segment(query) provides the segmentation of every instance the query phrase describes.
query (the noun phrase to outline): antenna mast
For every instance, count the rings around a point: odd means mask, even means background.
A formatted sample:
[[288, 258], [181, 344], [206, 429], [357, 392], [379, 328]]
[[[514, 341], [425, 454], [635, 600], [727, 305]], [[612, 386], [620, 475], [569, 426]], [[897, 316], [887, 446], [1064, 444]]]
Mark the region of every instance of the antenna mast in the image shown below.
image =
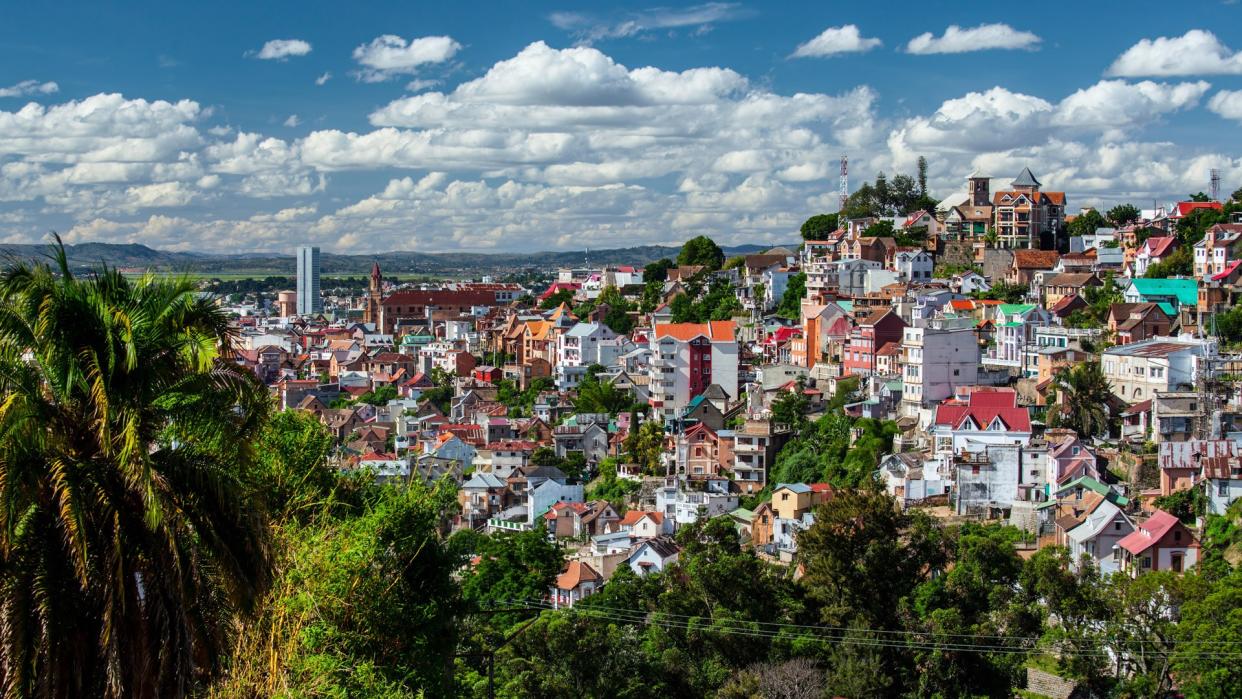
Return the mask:
[[840, 164], [839, 187], [838, 193], [839, 197], [839, 205], [838, 212], [843, 211], [846, 206], [849, 194], [848, 177], [848, 155], [842, 155], [840, 159]]
[[1219, 201], [1220, 187], [1220, 174], [1218, 169], [1212, 168], [1210, 171], [1210, 177], [1209, 196], [1211, 201]]

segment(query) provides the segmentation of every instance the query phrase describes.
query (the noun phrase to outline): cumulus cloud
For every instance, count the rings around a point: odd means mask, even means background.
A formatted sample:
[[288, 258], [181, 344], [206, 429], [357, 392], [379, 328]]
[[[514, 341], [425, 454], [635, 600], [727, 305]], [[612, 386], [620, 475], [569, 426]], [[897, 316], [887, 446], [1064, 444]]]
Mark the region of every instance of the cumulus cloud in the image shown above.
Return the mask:
[[1210, 75], [1221, 74], [1242, 74], [1242, 51], [1234, 51], [1225, 45], [1210, 31], [1194, 29], [1179, 37], [1159, 37], [1155, 39], [1143, 39], [1125, 51], [1108, 69], [1107, 75], [1123, 77]]
[[332, 76], [331, 72], [325, 72], [315, 79], [315, 83], [317, 86], [321, 86], [325, 84], [330, 80]]
[[1040, 37], [1028, 31], [1020, 31], [1002, 23], [992, 23], [969, 28], [963, 28], [957, 25], [950, 25], [940, 37], [927, 32], [911, 39], [906, 46], [907, 52], [914, 54], [948, 54], [997, 49], [1036, 49], [1041, 41]]
[[820, 57], [846, 53], [866, 52], [883, 44], [879, 38], [863, 38], [857, 25], [850, 24], [839, 27], [830, 27], [812, 39], [799, 45], [793, 53], [792, 57]]
[[431, 36], [415, 38], [408, 41], [399, 36], [389, 34], [380, 36], [368, 43], [356, 47], [352, 57], [362, 67], [357, 73], [358, 78], [364, 82], [381, 82], [396, 76], [411, 74], [428, 64], [442, 63], [453, 58], [463, 46], [449, 36]]
[[659, 8], [628, 13], [620, 17], [606, 18], [588, 13], [563, 11], [552, 13], [549, 18], [553, 25], [572, 34], [585, 44], [598, 40], [629, 37], [656, 30], [668, 30], [693, 27], [698, 33], [709, 29], [713, 24], [742, 18], [750, 14], [738, 3], [711, 2], [684, 8]]
[[8, 87], [0, 88], [0, 98], [10, 97], [22, 97], [32, 95], [45, 95], [57, 93], [59, 91], [59, 87], [57, 83], [52, 81], [42, 82], [35, 80], [25, 80]]
[[1231, 91], [1223, 90], [1216, 93], [1208, 103], [1208, 109], [1224, 118], [1233, 120], [1242, 121], [1242, 91]]
[[253, 54], [256, 58], [264, 60], [286, 60], [291, 57], [304, 56], [310, 53], [312, 49], [311, 43], [300, 39], [274, 39], [266, 42], [258, 52]]
[[[1104, 80], [1070, 93], [1031, 95], [1001, 86], [954, 96], [928, 112], [886, 119], [876, 113], [877, 93], [865, 84], [837, 94], [782, 93], [723, 66], [682, 69], [623, 65], [594, 47], [556, 49], [537, 41], [473, 78], [420, 94], [405, 94], [371, 111], [369, 129], [324, 128], [294, 139], [229, 129], [193, 101], [160, 102], [105, 95], [0, 113], [0, 240], [35, 239], [53, 225], [81, 240], [139, 242], [164, 248], [214, 250], [287, 250], [292, 239], [350, 252], [390, 249], [536, 249], [674, 243], [706, 230], [723, 243], [786, 243], [797, 240], [797, 226], [810, 213], [834, 210], [836, 158], [848, 152], [856, 182], [887, 172], [912, 172], [918, 155], [928, 156], [933, 196], [959, 190], [962, 176], [976, 167], [1003, 179], [1029, 164], [1049, 189], [1065, 189], [1073, 207], [1121, 200], [1148, 201], [1203, 188], [1209, 168], [1219, 168], [1226, 181], [1242, 181], [1242, 159], [1231, 144], [1217, 149], [1143, 140], [1151, 125], [1203, 104], [1224, 116], [1236, 113], [1234, 92], [1210, 94], [1207, 82]], [[381, 171], [387, 184], [373, 185]]]

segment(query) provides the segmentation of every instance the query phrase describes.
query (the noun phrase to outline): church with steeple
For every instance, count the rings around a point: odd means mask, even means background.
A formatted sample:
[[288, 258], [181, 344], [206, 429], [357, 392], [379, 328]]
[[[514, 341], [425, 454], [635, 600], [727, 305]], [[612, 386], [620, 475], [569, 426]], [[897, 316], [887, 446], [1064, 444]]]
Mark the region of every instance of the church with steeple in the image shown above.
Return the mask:
[[378, 261], [375, 261], [371, 270], [368, 294], [364, 317], [364, 322], [374, 324], [376, 328], [383, 328], [382, 275]]

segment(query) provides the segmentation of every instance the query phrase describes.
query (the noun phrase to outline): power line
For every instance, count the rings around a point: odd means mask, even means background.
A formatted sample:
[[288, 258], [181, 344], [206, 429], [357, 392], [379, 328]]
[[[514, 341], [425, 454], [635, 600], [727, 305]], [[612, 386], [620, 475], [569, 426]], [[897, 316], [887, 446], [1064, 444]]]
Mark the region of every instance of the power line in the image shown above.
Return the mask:
[[[819, 626], [736, 620], [712, 620], [704, 617], [591, 605], [586, 607], [560, 608], [568, 613], [628, 624], [651, 625], [673, 630], [696, 631], [792, 641], [809, 641], [912, 650], [931, 650], [973, 652], [1028, 653], [1035, 650], [1042, 638], [977, 634], [937, 634], [933, 632], [876, 630], [828, 626]], [[1114, 639], [1098, 639], [1117, 650], [1124, 650], [1133, 647], [1154, 649], [1154, 643], [1137, 639]], [[1242, 655], [1242, 650], [1200, 650], [1189, 654], [1194, 657], [1209, 659], [1235, 659]], [[1231, 641], [1187, 641], [1174, 641], [1171, 645], [1190, 646], [1218, 645], [1234, 646], [1242, 643]], [[518, 601], [534, 609], [549, 610], [558, 608], [544, 600], [530, 601]], [[1113, 656], [1110, 647], [1077, 651], [1081, 655]], [[976, 642], [964, 641], [936, 642], [933, 637], [995, 639], [991, 642]], [[705, 619], [706, 624], [692, 623], [692, 619]], [[794, 636], [782, 630], [801, 632]], [[771, 629], [753, 628], [761, 626], [775, 627]]]

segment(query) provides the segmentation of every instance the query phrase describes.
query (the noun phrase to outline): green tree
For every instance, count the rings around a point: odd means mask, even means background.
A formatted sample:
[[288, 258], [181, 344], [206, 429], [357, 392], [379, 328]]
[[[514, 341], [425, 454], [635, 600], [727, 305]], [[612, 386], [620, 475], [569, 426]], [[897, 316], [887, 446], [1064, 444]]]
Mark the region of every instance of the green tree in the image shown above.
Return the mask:
[[1189, 246], [1181, 246], [1159, 262], [1148, 265], [1144, 278], [1165, 278], [1191, 275], [1194, 268]]
[[416, 481], [404, 487], [368, 485], [362, 509], [336, 518], [329, 511], [305, 524], [292, 523], [277, 530], [276, 583], [262, 605], [263, 615], [243, 628], [233, 652], [228, 674], [207, 695], [221, 698], [267, 696], [378, 697], [451, 696], [448, 673], [460, 633], [461, 591], [452, 576], [458, 560], [439, 535], [448, 508], [455, 506], [455, 488], [447, 482], [432, 490]]
[[1141, 216], [1141, 211], [1136, 207], [1131, 204], [1126, 203], [1117, 205], [1107, 211], [1107, 219], [1115, 226], [1124, 226], [1138, 221]]
[[991, 283], [990, 288], [986, 291], [976, 291], [971, 294], [972, 298], [999, 300], [1005, 303], [1020, 303], [1025, 299], [1027, 294], [1030, 290], [1028, 286], [1019, 284], [1011, 284], [1002, 280], [996, 280]]
[[575, 410], [581, 413], [607, 413], [614, 416], [630, 408], [634, 403], [633, 395], [628, 391], [619, 388], [611, 381], [602, 381], [593, 376], [589, 376], [579, 383], [575, 404]]
[[1224, 647], [1237, 648], [1242, 639], [1242, 571], [1235, 571], [1215, 584], [1202, 595], [1188, 600], [1181, 608], [1181, 616], [1177, 628], [1177, 644], [1172, 655], [1172, 665], [1181, 693], [1192, 699], [1225, 699], [1242, 695], [1242, 663], [1236, 662], [1236, 657], [1226, 660], [1212, 655], [1208, 649]]
[[1098, 361], [1087, 361], [1076, 365], [1068, 371], [1057, 374], [1054, 381], [1061, 398], [1059, 410], [1054, 413], [1056, 426], [1072, 428], [1082, 437], [1088, 438], [1107, 433], [1109, 426], [1108, 404], [1112, 398], [1110, 385]]
[[1075, 219], [1066, 226], [1070, 236], [1084, 236], [1093, 234], [1097, 229], [1108, 225], [1108, 221], [1096, 210], [1092, 208], [1074, 218]]
[[334, 444], [333, 436], [315, 416], [307, 412], [295, 410], [278, 412], [265, 424], [256, 441], [254, 451], [256, 458], [252, 475], [254, 498], [265, 502], [274, 519], [281, 521], [287, 517], [301, 518], [321, 510], [332, 498], [338, 485], [337, 473], [327, 461]]
[[642, 468], [644, 472], [653, 475], [659, 475], [662, 471], [662, 460], [665, 449], [665, 434], [663, 424], [658, 420], [648, 420], [635, 427], [632, 423], [629, 433], [624, 442], [624, 447], [630, 462], [637, 464]]
[[889, 220], [882, 220], [867, 227], [863, 232], [863, 237], [894, 237], [896, 233], [893, 223]]
[[539, 307], [544, 310], [551, 310], [556, 308], [563, 304], [573, 304], [574, 291], [570, 289], [562, 289], [555, 292], [540, 302]]
[[720, 269], [724, 261], [724, 254], [721, 248], [709, 237], [700, 235], [687, 241], [683, 246], [677, 258], [678, 265], [686, 266], [701, 265], [709, 271], [716, 271]]
[[819, 214], [809, 217], [802, 225], [800, 229], [801, 236], [803, 240], [824, 240], [828, 235], [837, 230], [839, 217], [835, 212], [830, 214]]
[[787, 281], [786, 287], [775, 310], [777, 316], [791, 320], [801, 320], [801, 302], [806, 296], [806, 272], [799, 272], [790, 276]]
[[0, 276], [0, 381], [4, 397], [0, 418], [0, 621], [0, 678], [9, 696], [184, 696], [196, 679], [217, 670], [237, 623], [248, 615], [270, 579], [264, 521], [246, 486], [255, 457], [252, 446], [269, 410], [266, 390], [250, 373], [222, 356], [234, 339], [225, 314], [188, 279], [129, 278], [106, 267], [83, 279], [73, 275], [59, 240], [51, 253], [56, 267], [15, 263]]
[[667, 274], [668, 270], [676, 266], [675, 262], [668, 258], [662, 258], [648, 264], [644, 267], [643, 279], [645, 283], [656, 282], [662, 282], [667, 280]]
[[927, 173], [928, 167], [926, 158], [920, 155], [917, 161], [917, 175], [918, 191], [920, 195], [927, 195]]

